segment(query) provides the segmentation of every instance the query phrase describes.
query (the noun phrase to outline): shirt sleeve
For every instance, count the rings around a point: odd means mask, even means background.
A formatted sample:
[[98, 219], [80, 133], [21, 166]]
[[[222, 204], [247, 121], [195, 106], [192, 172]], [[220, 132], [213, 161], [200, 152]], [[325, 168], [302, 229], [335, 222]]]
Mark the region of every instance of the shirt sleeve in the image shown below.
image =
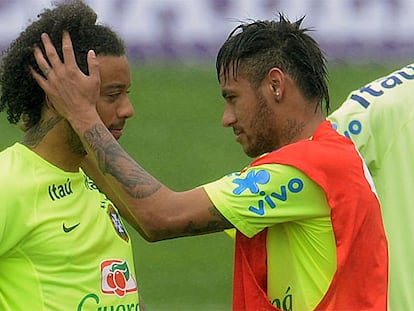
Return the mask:
[[21, 199], [23, 195], [22, 193], [18, 191], [18, 186], [15, 186], [15, 183], [9, 183], [9, 184], [3, 188], [4, 191], [0, 191], [2, 195], [2, 199], [0, 203], [0, 257], [15, 247], [27, 232], [27, 227], [25, 223], [30, 221], [32, 214], [30, 210], [30, 206], [21, 205]]
[[364, 160], [372, 172], [381, 165], [378, 162], [375, 140], [378, 134], [372, 135], [371, 123], [370, 118], [372, 117], [370, 113], [372, 101], [373, 99], [357, 90], [351, 93], [342, 105], [333, 113], [328, 118], [335, 129], [340, 133], [353, 141], [357, 148], [363, 156]]
[[251, 237], [268, 227], [278, 223], [292, 222], [310, 218], [327, 216], [331, 213], [323, 190], [302, 172], [290, 166], [275, 164], [267, 164], [248, 168], [241, 172], [229, 174], [216, 181], [203, 186], [209, 197], [220, 213], [240, 231], [247, 236]]
[[[412, 92], [414, 80], [414, 64], [410, 64], [387, 75], [369, 83], [350, 93], [348, 97], [342, 105], [328, 117], [336, 129], [354, 142], [356, 146], [362, 155], [372, 175], [376, 177], [377, 171], [381, 169], [386, 154], [396, 148], [402, 138], [400, 134], [406, 132], [405, 127], [411, 123], [413, 117], [412, 100]], [[403, 149], [399, 152], [403, 153]]]

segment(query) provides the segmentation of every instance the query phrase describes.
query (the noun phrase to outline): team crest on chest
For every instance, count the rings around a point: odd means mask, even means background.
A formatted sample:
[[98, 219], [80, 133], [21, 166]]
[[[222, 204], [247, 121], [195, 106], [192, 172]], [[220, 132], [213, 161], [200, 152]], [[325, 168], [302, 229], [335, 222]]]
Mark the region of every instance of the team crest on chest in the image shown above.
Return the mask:
[[123, 240], [127, 242], [129, 241], [129, 237], [125, 228], [123, 224], [119, 215], [114, 207], [110, 202], [107, 209], [108, 214], [115, 229], [117, 233]]

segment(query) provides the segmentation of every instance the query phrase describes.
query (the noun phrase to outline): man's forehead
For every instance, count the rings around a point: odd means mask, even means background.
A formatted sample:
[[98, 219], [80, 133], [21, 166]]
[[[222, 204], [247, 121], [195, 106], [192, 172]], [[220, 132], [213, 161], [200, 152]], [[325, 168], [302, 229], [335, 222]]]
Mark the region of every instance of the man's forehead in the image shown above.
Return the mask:
[[226, 77], [225, 79], [224, 76], [220, 80], [220, 85], [222, 96], [225, 97], [241, 92], [243, 90], [250, 89], [251, 85], [249, 80], [240, 75], [235, 76], [231, 74]]

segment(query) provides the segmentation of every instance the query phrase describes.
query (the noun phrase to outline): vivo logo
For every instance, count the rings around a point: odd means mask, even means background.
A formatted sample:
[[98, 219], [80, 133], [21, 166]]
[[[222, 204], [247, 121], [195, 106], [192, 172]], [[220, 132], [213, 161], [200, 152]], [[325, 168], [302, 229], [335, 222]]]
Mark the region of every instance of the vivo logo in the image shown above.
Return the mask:
[[257, 206], [250, 206], [249, 211], [258, 215], [263, 216], [265, 213], [265, 207], [273, 209], [277, 207], [280, 202], [284, 202], [288, 200], [290, 193], [298, 193], [302, 191], [304, 184], [302, 180], [298, 178], [293, 178], [289, 180], [288, 185], [281, 185], [279, 189], [270, 193], [266, 193], [262, 190], [259, 194], [264, 197], [258, 201]]
[[263, 216], [265, 213], [265, 207], [268, 207], [272, 209], [276, 208], [280, 202], [284, 202], [288, 200], [290, 194], [301, 192], [304, 186], [303, 181], [299, 178], [291, 178], [286, 185], [283, 184], [279, 186], [279, 189], [276, 189], [270, 193], [260, 190], [260, 185], [264, 185], [270, 183], [270, 175], [268, 171], [262, 169], [260, 170], [250, 170], [244, 178], [235, 178], [232, 182], [238, 186], [232, 191], [236, 195], [241, 195], [244, 191], [248, 191], [253, 194], [258, 194], [264, 198], [257, 201], [257, 206], [249, 206], [249, 211], [258, 215]]

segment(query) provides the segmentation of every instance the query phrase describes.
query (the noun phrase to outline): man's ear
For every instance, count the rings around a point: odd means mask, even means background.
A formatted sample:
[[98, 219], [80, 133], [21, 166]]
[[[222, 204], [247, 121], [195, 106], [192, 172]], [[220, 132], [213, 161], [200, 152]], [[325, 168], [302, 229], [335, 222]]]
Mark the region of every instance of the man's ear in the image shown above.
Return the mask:
[[20, 126], [19, 126], [22, 131], [25, 132], [30, 128], [29, 123], [30, 125], [30, 119], [27, 113], [23, 113], [21, 117], [21, 121]]
[[280, 68], [274, 67], [269, 70], [267, 77], [268, 84], [270, 89], [270, 91], [274, 98], [276, 103], [280, 102], [283, 97], [285, 81], [285, 76], [283, 72]]

